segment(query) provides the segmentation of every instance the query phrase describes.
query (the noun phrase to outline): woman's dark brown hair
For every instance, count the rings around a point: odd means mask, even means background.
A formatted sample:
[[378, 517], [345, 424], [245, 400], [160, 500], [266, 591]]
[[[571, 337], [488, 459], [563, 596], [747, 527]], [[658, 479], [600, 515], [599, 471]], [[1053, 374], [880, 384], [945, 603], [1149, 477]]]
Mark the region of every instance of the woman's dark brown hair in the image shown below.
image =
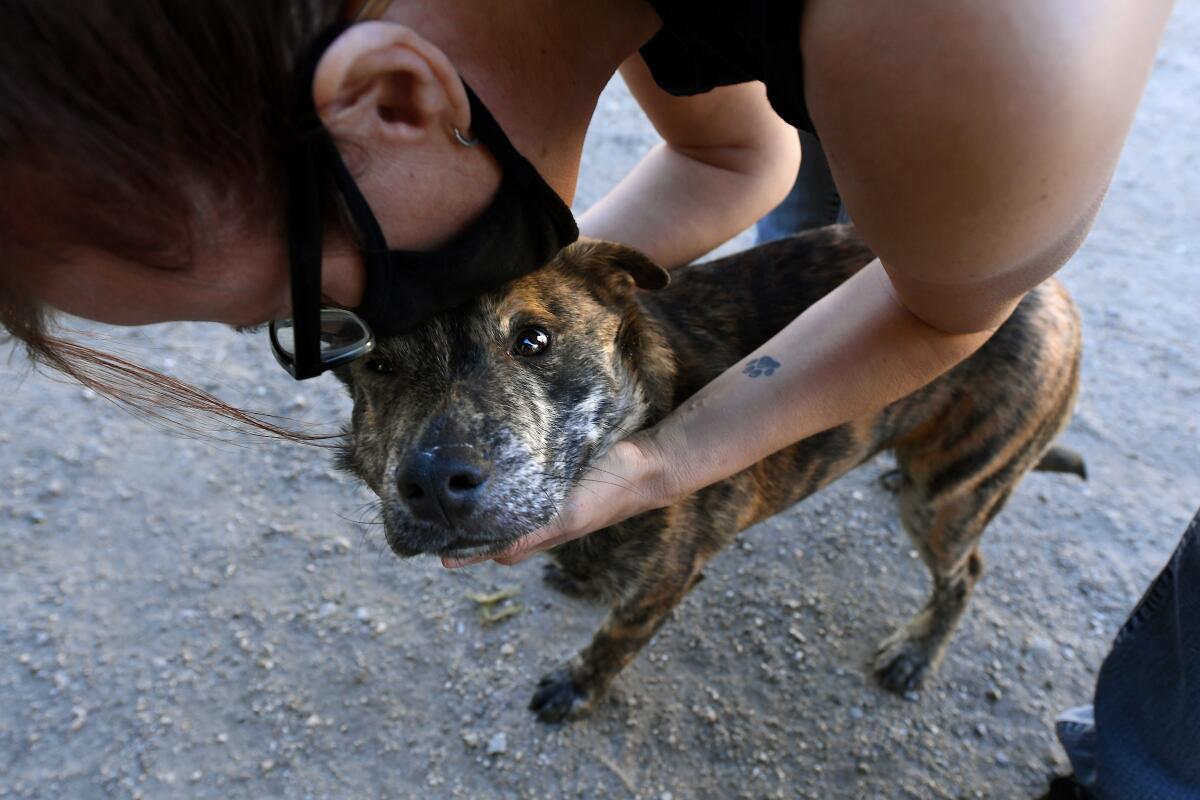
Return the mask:
[[0, 323], [25, 344], [32, 357], [137, 410], [177, 420], [190, 411], [212, 412], [272, 433], [292, 436], [261, 417], [245, 414], [189, 386], [117, 358], [51, 335], [45, 312], [25, 290], [22, 279], [71, 248], [87, 247], [167, 270], [186, 265], [213, 220], [255, 231], [279, 231], [282, 211], [280, 145], [296, 59], [319, 33], [341, 17], [343, 0], [6, 0], [0, 7]]

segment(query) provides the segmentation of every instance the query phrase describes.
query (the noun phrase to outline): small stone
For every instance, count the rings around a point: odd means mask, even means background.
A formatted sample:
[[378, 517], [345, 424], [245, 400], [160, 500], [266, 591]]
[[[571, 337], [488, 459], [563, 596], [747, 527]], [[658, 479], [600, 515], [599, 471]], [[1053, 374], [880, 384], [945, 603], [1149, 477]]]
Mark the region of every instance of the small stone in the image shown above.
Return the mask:
[[273, 759], [266, 759], [260, 762], [260, 771], [265, 774], [270, 772], [274, 769], [276, 765]]
[[1007, 766], [1011, 763], [1010, 759], [1007, 754], [1002, 751], [997, 751], [995, 758], [997, 765], [1002, 766]]
[[492, 736], [487, 743], [486, 753], [489, 755], [497, 755], [507, 753], [507, 738], [503, 731]]
[[998, 702], [1003, 696], [1001, 691], [998, 686], [993, 685], [988, 688], [985, 694], [986, 699], [991, 702]]
[[475, 731], [467, 730], [461, 734], [463, 740], [466, 745], [471, 748], [475, 748], [479, 746], [480, 742], [479, 734]]
[[69, 729], [73, 732], [79, 731], [85, 724], [88, 716], [88, 712], [86, 708], [79, 706], [74, 706], [72, 709], [73, 718]]
[[315, 615], [316, 619], [323, 619], [328, 617], [337, 612], [338, 606], [332, 602], [325, 602], [320, 606]]
[[312, 714], [306, 719], [305, 723], [306, 727], [315, 727], [320, 725], [322, 721], [320, 716], [316, 714]]
[[371, 613], [368, 608], [359, 606], [361, 607], [356, 608], [354, 614], [356, 619], [361, 622], [369, 622], [371, 618]]
[[871, 772], [870, 767], [866, 762], [859, 762], [856, 767], [857, 772], [861, 775], [867, 775]]
[[515, 654], [515, 648], [510, 642], [505, 642], [500, 647], [499, 651], [502, 656], [511, 656]]

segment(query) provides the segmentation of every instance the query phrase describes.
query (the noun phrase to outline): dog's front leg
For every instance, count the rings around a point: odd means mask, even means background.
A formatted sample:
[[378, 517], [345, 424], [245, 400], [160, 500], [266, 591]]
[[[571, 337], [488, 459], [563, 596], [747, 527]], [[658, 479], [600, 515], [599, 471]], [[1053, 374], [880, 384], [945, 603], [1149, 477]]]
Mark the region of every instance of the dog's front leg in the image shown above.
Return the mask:
[[631, 662], [659, 628], [672, 610], [701, 578], [699, 558], [670, 571], [647, 570], [641, 583], [630, 598], [618, 604], [611, 612], [588, 646], [572, 659], [542, 678], [528, 707], [543, 721], [555, 722], [582, 717], [591, 712], [603, 698], [613, 680], [627, 664]]

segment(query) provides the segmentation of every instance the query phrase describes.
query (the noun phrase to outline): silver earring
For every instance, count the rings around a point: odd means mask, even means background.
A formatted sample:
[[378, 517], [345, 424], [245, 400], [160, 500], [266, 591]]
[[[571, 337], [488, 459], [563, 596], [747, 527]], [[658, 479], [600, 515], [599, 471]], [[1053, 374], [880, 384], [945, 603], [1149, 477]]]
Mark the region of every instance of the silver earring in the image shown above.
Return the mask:
[[478, 141], [478, 139], [466, 136], [456, 127], [452, 127], [452, 132], [454, 137], [459, 144], [466, 147], [473, 147]]

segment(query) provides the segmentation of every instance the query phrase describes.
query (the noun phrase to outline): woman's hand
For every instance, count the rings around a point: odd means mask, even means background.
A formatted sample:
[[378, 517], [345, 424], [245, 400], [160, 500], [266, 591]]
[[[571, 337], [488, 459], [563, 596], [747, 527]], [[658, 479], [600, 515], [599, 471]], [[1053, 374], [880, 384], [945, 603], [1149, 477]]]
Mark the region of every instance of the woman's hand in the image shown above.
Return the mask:
[[[660, 448], [647, 430], [617, 443], [591, 466], [579, 483], [566, 498], [557, 514], [548, 525], [521, 538], [503, 552], [490, 558], [504, 565], [516, 564], [535, 554], [644, 512], [671, 504], [674, 497]], [[454, 568], [489, 560], [485, 558], [459, 560], [443, 557], [443, 567]]]

